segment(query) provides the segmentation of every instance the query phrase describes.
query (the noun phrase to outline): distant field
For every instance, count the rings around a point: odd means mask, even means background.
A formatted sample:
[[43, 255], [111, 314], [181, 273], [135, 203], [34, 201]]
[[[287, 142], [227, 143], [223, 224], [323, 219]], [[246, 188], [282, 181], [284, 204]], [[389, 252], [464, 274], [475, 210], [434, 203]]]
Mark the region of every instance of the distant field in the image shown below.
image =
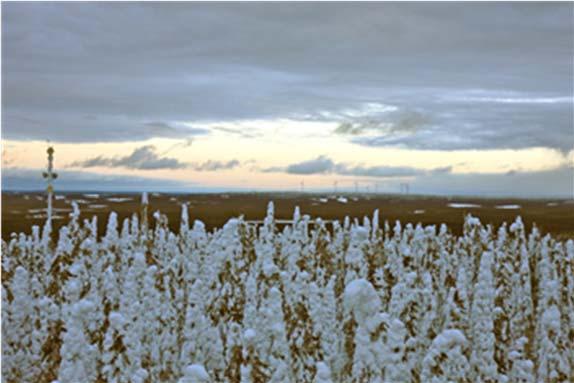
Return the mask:
[[[168, 216], [171, 230], [178, 230], [180, 222], [181, 204], [188, 203], [190, 219], [198, 219], [204, 222], [208, 229], [220, 226], [230, 218], [243, 214], [246, 220], [259, 220], [264, 218], [268, 201], [274, 201], [277, 219], [288, 219], [292, 216], [294, 207], [299, 206], [303, 214], [326, 219], [343, 219], [346, 215], [361, 218], [365, 215], [371, 215], [375, 209], [379, 209], [381, 221], [393, 222], [398, 219], [404, 224], [409, 223], [436, 224], [445, 223], [455, 234], [460, 234], [464, 217], [468, 212], [480, 218], [482, 222], [498, 225], [504, 222], [512, 222], [517, 215], [521, 216], [528, 229], [534, 222], [543, 233], [550, 233], [559, 238], [574, 238], [574, 200], [546, 200], [494, 199], [375, 195], [345, 195], [338, 199], [329, 194], [261, 193], [257, 194], [150, 194], [149, 221], [153, 222], [152, 215], [157, 209]], [[140, 210], [140, 194], [110, 193], [58, 193], [54, 204], [56, 218], [53, 222], [57, 228], [66, 221], [71, 208], [71, 201], [76, 200], [79, 204], [84, 218], [98, 217], [98, 224], [101, 234], [105, 229], [108, 215], [112, 210], [118, 213], [120, 220]], [[43, 193], [3, 192], [2, 197], [2, 238], [7, 240], [12, 232], [30, 232], [31, 225], [42, 225], [45, 203]]]

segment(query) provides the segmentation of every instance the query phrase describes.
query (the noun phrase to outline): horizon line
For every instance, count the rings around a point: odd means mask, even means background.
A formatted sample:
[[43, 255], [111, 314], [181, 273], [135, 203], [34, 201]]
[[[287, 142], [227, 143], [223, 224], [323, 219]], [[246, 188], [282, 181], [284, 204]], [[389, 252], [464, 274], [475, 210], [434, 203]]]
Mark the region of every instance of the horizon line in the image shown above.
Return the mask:
[[[186, 191], [178, 190], [154, 189], [150, 188], [145, 190], [119, 189], [66, 189], [56, 190], [54, 194], [83, 194], [87, 193], [140, 195], [145, 192], [149, 193], [166, 194], [181, 194], [198, 195], [223, 194], [266, 194], [315, 195], [347, 195], [377, 197], [396, 197], [409, 199], [414, 198], [464, 198], [487, 199], [509, 199], [532, 200], [574, 200], [574, 195], [542, 195], [532, 196], [490, 193], [489, 194], [441, 193], [411, 193], [407, 194], [395, 192], [357, 192], [350, 190], [312, 190], [304, 191], [290, 190], [268, 189], [253, 190], [236, 188], [238, 189], [213, 188], [202, 190], [190, 190]], [[45, 193], [44, 189], [33, 189], [1, 188], [0, 193]]]

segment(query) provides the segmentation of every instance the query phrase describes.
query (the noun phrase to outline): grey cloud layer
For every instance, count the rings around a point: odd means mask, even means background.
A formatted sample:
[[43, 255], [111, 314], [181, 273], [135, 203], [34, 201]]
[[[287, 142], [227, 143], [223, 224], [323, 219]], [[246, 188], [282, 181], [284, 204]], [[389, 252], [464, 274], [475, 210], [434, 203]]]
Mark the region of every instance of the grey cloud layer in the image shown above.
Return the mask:
[[[126, 175], [107, 175], [86, 171], [58, 170], [59, 177], [55, 183], [56, 192], [62, 190], [71, 191], [178, 191], [189, 190], [194, 184], [190, 182], [182, 182], [178, 181]], [[10, 168], [2, 170], [2, 190], [44, 190], [46, 186], [45, 181], [42, 177], [41, 169], [31, 169]]]
[[190, 167], [197, 171], [209, 171], [228, 170], [240, 166], [240, 161], [234, 159], [226, 162], [224, 161], [209, 160], [205, 162], [197, 164], [191, 164]]
[[[317, 174], [328, 173], [332, 172], [335, 167], [335, 163], [331, 159], [324, 156], [319, 156], [318, 158], [289, 165], [284, 170], [286, 173], [307, 175], [308, 174]], [[275, 168], [274, 170], [281, 170], [281, 168]]]
[[[120, 168], [143, 170], [176, 169], [190, 168], [196, 171], [215, 171], [232, 169], [241, 165], [240, 161], [235, 159], [227, 161], [221, 161], [211, 160], [201, 163], [192, 163], [182, 162], [175, 158], [165, 157], [157, 153], [156, 147], [152, 145], [147, 145], [135, 149], [132, 153], [126, 156], [107, 157], [103, 156], [99, 156], [84, 160], [72, 162], [68, 167], [85, 168], [99, 167]], [[192, 144], [189, 140], [178, 144], [181, 147], [186, 147]], [[164, 154], [176, 148], [172, 145]]]
[[[501, 174], [467, 174], [435, 173], [415, 178], [410, 184], [412, 193], [423, 194], [427, 193], [433, 194], [491, 196], [550, 197], [573, 198], [574, 170], [573, 166], [564, 166], [553, 170], [533, 172], [515, 172], [509, 175]], [[192, 183], [184, 183], [176, 181], [124, 175], [106, 175], [83, 171], [59, 170], [60, 176], [56, 182], [56, 190], [73, 191], [133, 191], [138, 190], [183, 192], [188, 191], [219, 191], [214, 189], [206, 189]], [[30, 169], [4, 168], [2, 172], [2, 190], [44, 190], [45, 182], [41, 176], [41, 169]], [[379, 191], [398, 191], [399, 181], [388, 184], [380, 184]]]
[[290, 174], [306, 175], [319, 174], [335, 174], [345, 176], [374, 177], [375, 178], [390, 178], [420, 176], [428, 174], [447, 173], [451, 171], [451, 167], [439, 168], [430, 171], [411, 167], [373, 166], [354, 166], [344, 163], [337, 163], [325, 156], [320, 156], [314, 159], [305, 161], [299, 163], [291, 164], [284, 168], [278, 167], [263, 169], [263, 172], [284, 172]]
[[[366, 121], [353, 119], [350, 139], [361, 145], [410, 147], [420, 149], [460, 149], [545, 146], [566, 150], [574, 146], [572, 127], [572, 46], [574, 4], [428, 3], [285, 4], [249, 3], [225, 4], [185, 3], [5, 3], [2, 14], [2, 70], [3, 134], [9, 139], [47, 139], [74, 142], [146, 140], [151, 137], [185, 137], [207, 133], [203, 130], [177, 125], [177, 121], [219, 121], [300, 115], [317, 116], [317, 111], [337, 111], [373, 102], [394, 105], [407, 114], [424, 116], [423, 120], [391, 119], [391, 127], [377, 119]], [[379, 126], [379, 134], [363, 138], [361, 125]], [[565, 101], [531, 103], [527, 100]], [[491, 92], [476, 95], [476, 90]]]
[[73, 162], [68, 166], [73, 167], [91, 168], [89, 167], [119, 167], [131, 169], [147, 170], [170, 169], [178, 169], [187, 167], [187, 165], [174, 158], [161, 157], [157, 154], [155, 146], [147, 145], [136, 149], [129, 155], [122, 157], [108, 157], [100, 156], [85, 160]]
[[434, 174], [416, 178], [411, 184], [411, 192], [419, 194], [468, 195], [494, 197], [492, 196], [535, 197], [543, 197], [574, 198], [574, 167], [570, 165], [565, 165], [554, 169], [539, 171], [520, 171], [507, 174], [477, 174], [473, 173], [461, 174]]
[[[508, 92], [500, 92], [500, 99], [495, 98], [499, 92], [486, 92], [468, 91], [469, 95], [486, 93], [489, 97], [484, 101], [468, 101], [465, 95], [446, 90], [422, 90], [408, 100], [398, 93], [394, 98], [399, 110], [365, 117], [349, 118], [338, 126], [334, 133], [348, 136], [351, 141], [364, 146], [397, 146], [423, 150], [507, 149], [521, 149], [533, 147], [548, 147], [567, 152], [574, 148], [574, 99], [568, 98], [546, 99], [537, 99], [534, 94], [523, 95], [512, 93], [512, 97], [508, 97]], [[410, 108], [409, 104], [417, 105], [417, 108]]]
[[[399, 187], [407, 176], [409, 180], [410, 190], [413, 194], [467, 195], [492, 197], [494, 196], [574, 198], [574, 163], [565, 163], [557, 168], [540, 171], [529, 171], [513, 170], [506, 173], [453, 173], [450, 166], [426, 170], [409, 167], [397, 167], [375, 166], [371, 167], [355, 166], [343, 163], [336, 163], [328, 157], [321, 156], [314, 159], [283, 167], [278, 167], [263, 169], [264, 172], [282, 172], [301, 175], [324, 174], [334, 174], [342, 176], [365, 177], [361, 181], [363, 185], [373, 182], [379, 186], [379, 191], [392, 192], [399, 192]], [[354, 190], [353, 186], [346, 185], [348, 190]]]

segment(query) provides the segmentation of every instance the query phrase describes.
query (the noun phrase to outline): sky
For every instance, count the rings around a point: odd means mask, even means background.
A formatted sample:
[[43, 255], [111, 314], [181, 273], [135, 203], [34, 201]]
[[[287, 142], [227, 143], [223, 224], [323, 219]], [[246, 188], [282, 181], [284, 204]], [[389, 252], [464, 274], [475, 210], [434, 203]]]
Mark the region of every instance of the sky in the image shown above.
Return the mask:
[[2, 189], [42, 189], [41, 171], [46, 165], [47, 140], [55, 148], [56, 190], [255, 191], [334, 191], [349, 191], [398, 193], [407, 182], [411, 193], [531, 197], [572, 197], [574, 193], [574, 3], [67, 3], [2, 3]]

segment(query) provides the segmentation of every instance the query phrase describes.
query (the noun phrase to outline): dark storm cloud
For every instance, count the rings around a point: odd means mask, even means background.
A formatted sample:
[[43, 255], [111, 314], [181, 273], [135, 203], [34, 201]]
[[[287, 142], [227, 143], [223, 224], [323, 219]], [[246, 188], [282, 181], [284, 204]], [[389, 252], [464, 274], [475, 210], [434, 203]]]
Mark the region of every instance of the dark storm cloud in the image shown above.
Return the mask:
[[287, 167], [273, 167], [261, 170], [264, 172], [282, 172], [290, 174], [306, 175], [321, 174], [334, 174], [344, 176], [352, 176], [382, 178], [394, 178], [419, 176], [427, 174], [442, 174], [451, 172], [451, 167], [446, 167], [434, 169], [430, 171], [411, 167], [375, 166], [355, 166], [345, 163], [336, 163], [331, 159], [325, 156], [320, 156], [314, 159], [288, 165]]
[[155, 147], [151, 145], [147, 145], [135, 149], [131, 154], [121, 157], [110, 157], [100, 156], [81, 161], [76, 161], [70, 164], [69, 167], [79, 167], [83, 168], [100, 167], [112, 167], [110, 168], [120, 167], [130, 169], [148, 170], [169, 169], [180, 169], [189, 166], [174, 158], [162, 157], [158, 155]]

